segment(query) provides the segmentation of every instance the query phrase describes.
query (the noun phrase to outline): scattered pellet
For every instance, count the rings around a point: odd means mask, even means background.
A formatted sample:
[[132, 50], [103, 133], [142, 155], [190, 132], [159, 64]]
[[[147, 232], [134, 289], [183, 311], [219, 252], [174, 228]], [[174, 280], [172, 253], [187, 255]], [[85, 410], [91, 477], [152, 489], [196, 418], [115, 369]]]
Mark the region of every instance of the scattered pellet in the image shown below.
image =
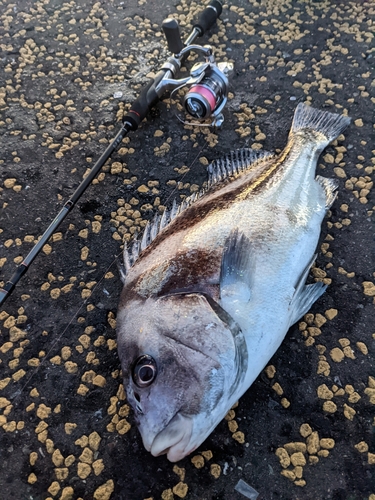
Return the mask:
[[66, 434], [71, 435], [73, 431], [77, 428], [77, 424], [75, 423], [65, 423], [64, 427], [65, 431]]
[[362, 441], [360, 442], [354, 446], [360, 453], [364, 453], [368, 451], [368, 444], [364, 441]]
[[221, 466], [218, 464], [211, 464], [210, 469], [210, 474], [216, 479], [220, 476], [221, 472]]
[[192, 464], [198, 469], [203, 468], [204, 466], [204, 458], [200, 455], [196, 455], [191, 458], [191, 460]]
[[213, 453], [209, 450], [205, 450], [207, 451], [202, 451], [201, 454], [205, 459], [207, 461], [211, 460], [213, 457]]
[[289, 467], [290, 463], [291, 463], [289, 454], [285, 448], [278, 448], [275, 453], [278, 458], [279, 458], [281, 466], [284, 468], [285, 468]]

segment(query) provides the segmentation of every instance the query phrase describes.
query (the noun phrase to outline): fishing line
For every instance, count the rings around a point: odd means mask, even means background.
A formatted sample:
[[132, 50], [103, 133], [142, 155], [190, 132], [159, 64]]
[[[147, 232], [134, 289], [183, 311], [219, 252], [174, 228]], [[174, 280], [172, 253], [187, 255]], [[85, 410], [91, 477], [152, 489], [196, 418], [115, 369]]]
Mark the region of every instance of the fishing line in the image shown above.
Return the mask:
[[[72, 315], [68, 323], [63, 330], [52, 342], [45, 355], [38, 366], [33, 369], [28, 379], [16, 393], [13, 403], [17, 403], [19, 398], [34, 377], [38, 372], [40, 368], [44, 367], [47, 361], [49, 361], [48, 357], [52, 354], [54, 350], [62, 339], [67, 331], [73, 324], [74, 320], [83, 309], [84, 307], [99, 289], [104, 280], [106, 275], [118, 261], [122, 256], [122, 251], [115, 255], [112, 261], [108, 266], [97, 283], [93, 286], [91, 295], [83, 300], [81, 304], [78, 308]], [[190, 164], [189, 172], [207, 146], [207, 142], [205, 142]], [[167, 197], [166, 202], [170, 201], [174, 194], [179, 190], [175, 186], [174, 188]], [[180, 182], [184, 179], [188, 172], [188, 170], [180, 176], [179, 181]]]
[[[168, 48], [172, 55], [163, 65], [154, 78], [142, 89], [140, 94], [123, 117], [121, 129], [71, 196], [28, 254], [17, 268], [11, 277], [0, 290], [0, 306], [4, 303], [43, 247], [73, 208], [79, 199], [111, 156], [119, 147], [123, 139], [131, 131], [136, 131], [143, 120], [152, 108], [162, 97], [166, 92], [184, 86], [189, 88], [184, 100], [185, 111], [198, 121], [209, 118], [213, 119], [211, 126], [217, 127], [221, 125], [224, 119], [222, 111], [227, 101], [228, 89], [228, 76], [233, 68], [232, 64], [224, 62], [216, 64], [212, 47], [208, 45], [202, 46], [193, 44], [196, 38], [200, 37], [214, 25], [222, 10], [222, 5], [219, 0], [212, 0], [200, 14], [187, 39], [183, 42], [181, 38], [177, 21], [169, 18], [164, 21], [162, 27], [167, 40]], [[100, 288], [106, 275], [120, 257], [121, 252], [114, 258], [102, 276], [92, 289], [90, 296], [85, 299], [72, 316], [64, 329], [53, 341], [37, 367], [33, 369], [30, 375], [19, 391], [16, 391], [13, 403], [17, 402], [33, 378], [48, 360], [48, 358], [72, 325], [74, 320], [87, 303]], [[195, 64], [192, 68], [188, 77], [177, 80], [175, 75], [191, 52], [197, 52], [204, 56], [205, 61]], [[207, 141], [192, 161], [189, 168], [180, 178], [181, 182], [207, 146]], [[167, 197], [167, 203], [177, 191], [176, 186]], [[200, 123], [189, 123], [192, 127]]]
[[53, 350], [63, 337], [68, 329], [73, 323], [73, 321], [91, 298], [95, 291], [103, 281], [105, 278], [105, 276], [116, 262], [118, 256], [115, 257], [105, 271], [99, 281], [93, 288], [93, 291], [91, 295], [85, 299], [83, 301], [79, 308], [74, 312], [64, 330], [52, 341], [51, 345], [43, 358], [38, 366], [32, 371], [30, 376], [24, 384], [22, 388], [17, 391], [15, 398], [13, 401], [16, 402], [32, 379], [36, 374], [42, 366], [44, 366], [47, 361], [50, 361], [46, 358], [51, 354]]
[[[54, 219], [28, 254], [18, 266], [9, 280], [0, 289], [0, 306], [5, 302], [37, 256], [89, 186], [111, 156], [117, 150], [128, 133], [136, 131], [143, 120], [166, 92], [185, 86], [189, 89], [184, 98], [185, 111], [197, 120], [212, 119], [212, 125], [219, 126], [224, 122], [222, 111], [227, 101], [228, 91], [228, 75], [233, 71], [232, 63], [222, 62], [216, 63], [212, 47], [208, 45], [203, 46], [194, 44], [195, 40], [200, 37], [215, 24], [222, 11], [222, 5], [219, 0], [211, 0], [209, 4], [200, 14], [198, 20], [193, 26], [190, 34], [184, 42], [182, 41], [178, 23], [175, 19], [169, 18], [163, 21], [162, 26], [171, 55], [162, 65], [158, 72], [141, 91], [139, 96], [131, 105], [122, 118], [122, 125], [115, 137], [102, 154]], [[191, 53], [198, 53], [204, 57], [205, 61], [194, 64], [189, 75], [184, 78], [176, 79], [175, 75], [181, 68], [184, 62]]]

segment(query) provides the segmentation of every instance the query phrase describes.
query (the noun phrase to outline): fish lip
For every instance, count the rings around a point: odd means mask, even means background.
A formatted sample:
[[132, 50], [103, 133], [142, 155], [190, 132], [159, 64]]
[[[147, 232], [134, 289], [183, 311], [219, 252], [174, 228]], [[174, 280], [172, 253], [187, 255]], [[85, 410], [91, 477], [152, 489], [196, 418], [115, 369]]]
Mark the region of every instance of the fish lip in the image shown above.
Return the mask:
[[167, 453], [167, 458], [172, 462], [177, 462], [193, 451], [194, 447], [188, 447], [192, 435], [193, 427], [193, 421], [191, 417], [185, 416], [178, 412], [177, 412], [163, 429], [154, 438], [149, 450], [152, 455], [156, 457]]

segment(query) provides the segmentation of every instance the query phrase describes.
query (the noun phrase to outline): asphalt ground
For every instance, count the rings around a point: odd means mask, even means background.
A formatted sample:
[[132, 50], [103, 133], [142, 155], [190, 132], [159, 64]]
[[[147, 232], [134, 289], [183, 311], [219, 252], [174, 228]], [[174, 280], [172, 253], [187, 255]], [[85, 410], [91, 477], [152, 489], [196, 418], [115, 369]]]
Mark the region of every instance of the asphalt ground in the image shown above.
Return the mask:
[[[136, 133], [130, 134], [28, 271], [0, 312], [0, 482], [2, 499], [200, 499], [245, 499], [235, 488], [240, 478], [259, 492], [258, 499], [375, 500], [375, 428], [374, 199], [375, 7], [370, 2], [288, 1], [234, 1], [223, 10], [220, 20], [203, 42], [212, 44], [218, 61], [234, 62], [224, 124], [220, 130], [185, 126], [177, 119], [178, 105], [167, 98], [158, 104]], [[352, 126], [321, 155], [317, 173], [340, 180], [339, 195], [323, 224], [317, 260], [309, 278], [330, 284], [327, 291], [305, 318], [291, 328], [278, 352], [235, 408], [195, 453], [174, 466], [163, 457], [154, 458], [144, 449], [121, 386], [120, 367], [116, 351], [115, 320], [121, 285], [116, 263], [122, 245], [158, 211], [197, 190], [205, 181], [207, 163], [232, 149], [244, 146], [278, 152], [284, 147], [293, 113], [298, 101], [352, 116]], [[8, 279], [118, 130], [122, 113], [168, 56], [160, 25], [168, 15], [178, 18], [184, 33], [201, 5], [187, 2], [141, 0], [121, 2], [0, 0], [0, 135], [0, 253], [1, 281]]]

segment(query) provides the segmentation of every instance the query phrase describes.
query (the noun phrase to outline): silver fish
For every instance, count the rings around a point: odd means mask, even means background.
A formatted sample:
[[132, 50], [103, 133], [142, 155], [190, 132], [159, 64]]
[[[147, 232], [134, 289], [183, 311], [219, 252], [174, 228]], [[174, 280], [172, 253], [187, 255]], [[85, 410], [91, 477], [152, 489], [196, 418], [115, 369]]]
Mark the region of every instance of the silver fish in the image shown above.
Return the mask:
[[281, 155], [242, 149], [212, 163], [209, 168], [208, 189], [192, 199], [185, 200], [183, 207], [175, 204], [170, 211], [146, 227], [142, 240], [134, 243], [131, 251], [124, 248], [125, 282], [119, 305], [117, 319], [118, 348], [128, 401], [133, 408], [144, 445], [155, 457], [164, 453], [171, 462], [179, 461], [198, 447], [221, 421], [231, 407], [253, 382], [280, 345], [289, 327], [304, 315], [325, 290], [323, 283], [304, 284], [314, 259], [322, 220], [336, 198], [337, 181], [315, 175], [317, 160], [322, 150], [347, 127], [351, 120], [347, 117], [317, 110], [300, 103], [296, 109], [287, 144]]

